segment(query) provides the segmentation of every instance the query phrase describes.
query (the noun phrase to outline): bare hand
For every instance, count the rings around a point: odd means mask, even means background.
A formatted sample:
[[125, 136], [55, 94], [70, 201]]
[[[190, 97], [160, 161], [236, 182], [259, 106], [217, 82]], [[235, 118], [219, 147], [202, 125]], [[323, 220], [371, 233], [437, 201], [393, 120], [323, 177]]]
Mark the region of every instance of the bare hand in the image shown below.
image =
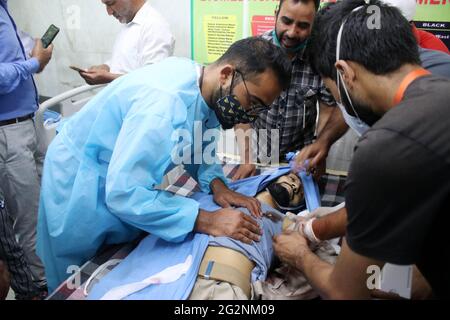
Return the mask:
[[226, 236], [245, 243], [250, 244], [254, 241], [260, 241], [260, 236], [262, 235], [262, 231], [257, 222], [251, 217], [238, 210], [230, 209], [221, 209], [211, 214], [212, 216], [211, 229], [210, 234], [214, 236]]
[[227, 188], [220, 191], [214, 192], [214, 201], [223, 208], [239, 207], [243, 207], [248, 209], [253, 216], [258, 218], [262, 217], [261, 203], [257, 199], [243, 195]]
[[36, 43], [31, 53], [31, 57], [33, 57], [37, 59], [39, 63], [39, 68], [38, 73], [42, 72], [45, 68], [51, 59], [54, 47], [52, 43], [48, 48], [44, 48], [41, 39], [36, 39]]
[[82, 78], [84, 78], [87, 84], [91, 85], [106, 84], [112, 82], [114, 79], [114, 75], [107, 71], [103, 69], [93, 69], [91, 68], [85, 72], [81, 72], [79, 73]]
[[330, 148], [327, 144], [322, 142], [319, 140], [314, 143], [308, 146], [304, 147], [298, 155], [295, 160], [297, 169], [305, 168], [308, 173], [312, 173], [317, 180], [325, 173], [326, 169], [326, 160]]
[[233, 181], [235, 181], [243, 179], [257, 175], [256, 174], [256, 165], [250, 164], [241, 164], [236, 172], [232, 178]]
[[273, 242], [273, 246], [275, 253], [280, 259], [281, 261], [286, 263], [294, 267], [298, 268], [298, 263], [299, 259], [301, 259], [305, 252], [310, 252], [306, 238], [298, 232], [294, 231], [287, 231], [280, 235], [274, 237]]
[[108, 72], [110, 72], [110, 67], [108, 65], [104, 64], [96, 66], [94, 66], [91, 67], [87, 70], [89, 71], [102, 70]]

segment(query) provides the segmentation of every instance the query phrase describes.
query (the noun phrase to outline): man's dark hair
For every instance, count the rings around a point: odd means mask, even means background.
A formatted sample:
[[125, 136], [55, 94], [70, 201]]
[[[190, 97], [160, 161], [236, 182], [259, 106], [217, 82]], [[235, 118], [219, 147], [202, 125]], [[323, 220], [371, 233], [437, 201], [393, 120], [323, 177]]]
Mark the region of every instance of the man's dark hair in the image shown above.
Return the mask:
[[[270, 42], [259, 37], [250, 37], [236, 42], [230, 46], [230, 47], [220, 59], [216, 61], [216, 64], [230, 64], [236, 67], [236, 69], [240, 71], [246, 79], [250, 79], [264, 72], [268, 69], [272, 70], [275, 74], [282, 89], [286, 89], [290, 83], [292, 64], [288, 57], [281, 49]], [[238, 76], [237, 80], [241, 78]]]
[[[408, 63], [415, 64], [420, 64], [418, 45], [410, 25], [397, 8], [384, 4], [377, 0], [370, 0], [369, 5], [363, 0], [345, 0], [335, 4], [331, 4], [323, 8], [316, 16], [312, 33], [309, 44], [308, 51], [309, 60], [320, 75], [336, 80], [336, 54], [337, 36], [343, 20], [347, 19], [342, 35], [340, 54], [340, 59], [352, 61], [358, 63], [374, 74], [385, 75], [397, 70], [403, 65]], [[374, 12], [366, 9], [373, 5], [377, 6], [381, 15], [379, 20], [380, 24], [379, 29], [369, 27]], [[351, 11], [360, 6], [364, 7], [355, 12]]]
[[[319, 9], [320, 5], [320, 0], [287, 0], [288, 1], [292, 1], [296, 4], [300, 2], [304, 4], [308, 4], [309, 2], [313, 1], [315, 6], [316, 11]], [[282, 6], [282, 5], [286, 0], [280, 0], [279, 7], [280, 9]]]

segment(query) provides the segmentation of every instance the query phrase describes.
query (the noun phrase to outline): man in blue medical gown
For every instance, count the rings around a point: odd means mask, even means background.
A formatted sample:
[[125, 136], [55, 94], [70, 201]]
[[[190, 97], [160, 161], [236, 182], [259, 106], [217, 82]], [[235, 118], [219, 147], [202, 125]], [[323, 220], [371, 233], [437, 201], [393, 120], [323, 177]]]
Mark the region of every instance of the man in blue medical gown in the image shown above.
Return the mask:
[[[262, 39], [251, 38], [236, 42], [215, 64], [203, 67], [188, 59], [172, 58], [131, 73], [115, 81], [96, 96], [77, 114], [66, 123], [48, 149], [44, 167], [38, 227], [38, 253], [44, 263], [50, 291], [66, 279], [74, 266], [80, 266], [95, 255], [101, 245], [132, 241], [142, 230], [174, 242], [182, 241], [192, 231], [218, 236], [228, 236], [248, 243], [259, 240], [261, 231], [256, 221], [231, 207], [245, 207], [256, 217], [262, 215], [259, 202], [228, 189], [220, 164], [205, 161], [205, 154], [216, 156], [210, 140], [205, 143], [201, 133], [220, 126], [226, 130], [238, 123], [248, 123], [255, 120], [258, 113], [264, 111], [288, 84], [291, 65], [279, 48]], [[197, 201], [155, 189], [166, 173], [179, 164], [180, 154], [185, 168], [198, 183], [203, 191], [214, 195], [215, 202], [224, 208], [214, 212], [200, 211]]]

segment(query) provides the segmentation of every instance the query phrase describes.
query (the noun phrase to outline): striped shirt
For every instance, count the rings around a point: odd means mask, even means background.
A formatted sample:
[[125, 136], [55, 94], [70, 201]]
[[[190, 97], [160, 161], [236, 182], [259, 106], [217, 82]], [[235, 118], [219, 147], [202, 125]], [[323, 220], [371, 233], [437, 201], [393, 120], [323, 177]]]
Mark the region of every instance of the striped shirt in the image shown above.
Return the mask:
[[[259, 143], [258, 156], [262, 153], [270, 157], [274, 148], [279, 147], [279, 152], [280, 160], [284, 159], [286, 153], [293, 151], [301, 150], [305, 146], [314, 142], [316, 130], [316, 124], [318, 116], [318, 112], [317, 101], [322, 102], [330, 106], [336, 106], [335, 102], [332, 96], [324, 85], [321, 78], [304, 58], [304, 49], [292, 60], [293, 66], [291, 83], [288, 89], [282, 92], [280, 96], [273, 103], [270, 110], [261, 114], [258, 120], [253, 125], [253, 129], [257, 130]], [[275, 139], [273, 148], [271, 146], [272, 140], [277, 138], [271, 134], [272, 130], [278, 130], [279, 141], [278, 146]], [[262, 35], [263, 38], [273, 42], [273, 30]]]

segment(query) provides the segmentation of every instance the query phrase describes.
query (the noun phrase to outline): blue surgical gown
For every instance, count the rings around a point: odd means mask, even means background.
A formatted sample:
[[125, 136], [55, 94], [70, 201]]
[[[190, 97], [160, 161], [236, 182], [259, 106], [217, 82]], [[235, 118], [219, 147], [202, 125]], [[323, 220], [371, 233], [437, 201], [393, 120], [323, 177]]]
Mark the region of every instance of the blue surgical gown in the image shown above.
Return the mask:
[[[181, 242], [193, 230], [200, 205], [194, 200], [155, 189], [163, 180], [163, 176], [175, 166], [173, 155], [189, 155], [191, 162], [201, 160], [201, 152], [215, 157], [214, 142], [218, 136], [210, 135], [203, 140], [201, 134], [194, 139], [194, 130], [200, 133], [219, 126], [218, 120], [201, 95], [198, 83], [198, 65], [192, 61], [180, 58], [170, 58], [160, 63], [143, 68], [122, 77], [112, 83], [98, 94], [79, 112], [66, 123], [49, 147], [45, 161], [39, 210], [37, 251], [45, 266], [49, 289], [53, 290], [70, 275], [69, 271], [93, 257], [102, 245], [126, 242], [135, 239], [143, 230], [170, 242]], [[199, 182], [202, 191], [210, 193], [209, 185], [213, 179], [219, 178], [226, 181], [220, 164], [189, 164], [184, 156], [185, 168], [191, 176]]]

